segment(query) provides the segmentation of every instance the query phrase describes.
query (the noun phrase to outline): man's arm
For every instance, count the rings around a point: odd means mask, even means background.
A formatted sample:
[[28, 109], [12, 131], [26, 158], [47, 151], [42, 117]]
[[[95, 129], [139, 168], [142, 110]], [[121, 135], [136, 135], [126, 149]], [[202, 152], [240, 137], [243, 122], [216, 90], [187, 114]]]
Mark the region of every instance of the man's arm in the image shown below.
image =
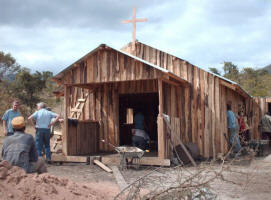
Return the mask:
[[28, 119], [30, 123], [34, 128], [35, 126], [35, 125], [33, 121], [33, 115], [31, 115]]
[[3, 131], [5, 136], [6, 136], [8, 132], [7, 129], [7, 121], [5, 120], [3, 120]]
[[59, 114], [56, 114], [56, 119], [52, 121], [49, 125], [49, 128], [52, 126], [59, 120], [60, 116]]

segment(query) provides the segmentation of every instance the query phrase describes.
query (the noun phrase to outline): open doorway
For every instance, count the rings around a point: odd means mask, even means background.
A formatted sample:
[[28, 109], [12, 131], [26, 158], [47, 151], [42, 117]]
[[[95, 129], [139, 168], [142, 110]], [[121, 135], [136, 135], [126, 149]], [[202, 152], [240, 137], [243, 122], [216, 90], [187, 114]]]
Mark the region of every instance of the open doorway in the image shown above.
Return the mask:
[[144, 93], [140, 94], [124, 94], [119, 96], [119, 114], [120, 136], [120, 145], [132, 145], [132, 135], [131, 131], [133, 127], [133, 118], [136, 113], [140, 111], [144, 115], [145, 123], [145, 130], [149, 135], [152, 142], [150, 148], [151, 151], [157, 151], [157, 126], [158, 106], [159, 104], [158, 93]]
[[271, 113], [271, 103], [268, 103], [268, 112]]

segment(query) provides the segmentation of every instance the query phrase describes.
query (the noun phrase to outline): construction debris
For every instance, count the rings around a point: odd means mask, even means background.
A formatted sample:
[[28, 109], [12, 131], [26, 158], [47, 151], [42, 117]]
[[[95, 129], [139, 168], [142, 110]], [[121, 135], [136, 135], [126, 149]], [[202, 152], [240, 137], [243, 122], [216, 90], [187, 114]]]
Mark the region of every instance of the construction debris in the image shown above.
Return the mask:
[[107, 172], [112, 173], [112, 170], [104, 164], [98, 160], [94, 159], [96, 160], [93, 160], [93, 163], [97, 165], [101, 168]]

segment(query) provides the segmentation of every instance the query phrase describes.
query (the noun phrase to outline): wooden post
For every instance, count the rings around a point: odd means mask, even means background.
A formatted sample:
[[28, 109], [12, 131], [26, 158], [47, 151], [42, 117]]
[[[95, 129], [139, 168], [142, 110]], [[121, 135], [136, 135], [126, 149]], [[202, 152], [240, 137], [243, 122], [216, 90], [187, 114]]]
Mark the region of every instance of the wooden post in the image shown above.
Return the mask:
[[68, 155], [68, 147], [67, 143], [68, 137], [67, 139], [68, 131], [68, 108], [70, 104], [69, 99], [70, 93], [70, 89], [66, 84], [64, 87], [64, 126], [62, 134], [62, 151], [64, 155]]
[[159, 104], [159, 113], [157, 121], [158, 133], [158, 157], [164, 159], [166, 155], [165, 154], [165, 143], [164, 130], [163, 113], [163, 87], [162, 80], [160, 79], [158, 79], [158, 86]]

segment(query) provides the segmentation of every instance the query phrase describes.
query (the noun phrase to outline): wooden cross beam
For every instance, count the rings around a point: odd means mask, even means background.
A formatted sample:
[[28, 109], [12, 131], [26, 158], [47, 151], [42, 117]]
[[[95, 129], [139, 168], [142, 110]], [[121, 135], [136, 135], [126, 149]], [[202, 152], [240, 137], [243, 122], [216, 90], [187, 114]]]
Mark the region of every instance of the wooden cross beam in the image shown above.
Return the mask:
[[136, 23], [139, 22], [145, 22], [148, 20], [145, 18], [138, 18], [137, 20], [136, 15], [136, 6], [134, 6], [133, 9], [133, 18], [130, 20], [123, 20], [122, 23], [124, 24], [128, 23], [132, 23], [133, 25], [133, 32], [132, 49], [135, 50], [136, 34]]

